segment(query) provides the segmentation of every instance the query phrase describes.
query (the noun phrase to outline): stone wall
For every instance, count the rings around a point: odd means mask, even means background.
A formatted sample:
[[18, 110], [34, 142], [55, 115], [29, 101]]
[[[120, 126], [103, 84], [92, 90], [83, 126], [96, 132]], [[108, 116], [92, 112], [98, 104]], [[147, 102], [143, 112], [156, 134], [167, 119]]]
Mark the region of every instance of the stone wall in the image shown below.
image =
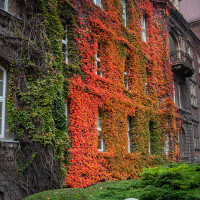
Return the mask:
[[15, 141], [0, 141], [0, 200], [18, 200], [22, 198], [21, 192], [19, 189], [17, 185], [17, 180], [16, 163], [16, 159], [18, 152], [19, 143]]

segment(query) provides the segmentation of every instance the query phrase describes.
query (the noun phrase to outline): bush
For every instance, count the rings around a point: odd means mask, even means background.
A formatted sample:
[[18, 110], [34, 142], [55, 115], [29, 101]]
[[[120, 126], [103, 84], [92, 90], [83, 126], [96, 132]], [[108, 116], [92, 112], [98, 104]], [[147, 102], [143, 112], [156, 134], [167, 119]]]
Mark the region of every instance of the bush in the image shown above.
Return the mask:
[[107, 182], [94, 185], [88, 188], [82, 189], [67, 189], [47, 191], [33, 195], [24, 199], [25, 200], [78, 200], [123, 200], [127, 198], [136, 198], [140, 200], [200, 200], [200, 165], [172, 164], [168, 165], [145, 169], [141, 175], [141, 180], [128, 180], [112, 182]]
[[141, 175], [141, 177], [140, 181], [141, 185], [144, 189], [140, 196], [140, 200], [149, 200], [153, 199], [166, 200], [179, 200], [200, 199], [200, 165], [172, 164], [170, 165], [157, 167], [155, 168], [151, 168], [145, 169]]

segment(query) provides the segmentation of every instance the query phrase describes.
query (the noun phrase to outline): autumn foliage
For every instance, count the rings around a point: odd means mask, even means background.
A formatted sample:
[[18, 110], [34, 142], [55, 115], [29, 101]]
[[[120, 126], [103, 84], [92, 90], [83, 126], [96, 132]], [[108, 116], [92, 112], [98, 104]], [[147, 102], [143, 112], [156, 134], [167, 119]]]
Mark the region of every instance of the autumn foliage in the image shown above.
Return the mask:
[[[179, 159], [177, 143], [177, 116], [173, 99], [173, 79], [169, 61], [168, 46], [167, 22], [166, 21], [169, 9], [167, 5], [160, 7], [149, 0], [138, 1], [136, 0], [127, 0], [127, 26], [125, 27], [123, 21], [121, 0], [102, 0], [103, 7], [101, 8], [95, 5], [92, 0], [72, 0], [74, 12], [73, 25], [74, 40], [79, 53], [79, 64], [82, 74], [75, 74], [69, 78], [65, 77], [68, 81], [69, 93], [68, 98], [65, 100], [69, 102], [69, 126], [68, 128], [71, 141], [71, 158], [68, 172], [65, 181], [67, 187], [85, 187], [103, 181], [137, 178], [143, 167], [153, 166], [165, 159], [169, 159], [172, 162]], [[99, 112], [102, 112], [102, 136], [105, 142], [105, 152], [98, 152], [98, 137], [97, 124]], [[128, 154], [127, 116], [131, 118], [131, 141], [133, 145], [133, 152]], [[145, 16], [147, 23], [147, 42], [142, 41], [141, 19]], [[101, 69], [103, 76], [99, 76], [96, 72], [96, 56], [99, 45], [99, 50]], [[170, 140], [170, 152], [168, 158], [163, 154], [166, 135]], [[127, 71], [128, 89], [124, 86], [124, 72]], [[149, 153], [149, 143], [151, 143], [151, 153]], [[62, 1], [63, 4], [67, 2]]]

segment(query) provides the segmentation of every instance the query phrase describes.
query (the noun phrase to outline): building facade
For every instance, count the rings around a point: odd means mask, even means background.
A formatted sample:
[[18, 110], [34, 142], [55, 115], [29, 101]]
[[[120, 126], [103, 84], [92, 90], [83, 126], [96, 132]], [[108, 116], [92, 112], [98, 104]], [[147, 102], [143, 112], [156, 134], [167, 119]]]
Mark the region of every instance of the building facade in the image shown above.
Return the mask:
[[[199, 99], [199, 61], [199, 47], [200, 41], [197, 35], [193, 32], [193, 28], [187, 22], [179, 12], [179, 6], [175, 9], [171, 9], [170, 11], [168, 27], [169, 25], [169, 35], [170, 55], [172, 70], [174, 74], [175, 102], [178, 109], [178, 113], [182, 119], [182, 124], [181, 129], [179, 135], [179, 141], [180, 157], [182, 161], [193, 162], [199, 163]], [[183, 10], [183, 6], [182, 4], [186, 2], [181, 2], [181, 10]], [[185, 6], [184, 8], [184, 12], [188, 12]], [[195, 7], [195, 4], [198, 8], [198, 4], [193, 3]]]
[[194, 33], [187, 22], [179, 12], [179, 1], [149, 0], [138, 1], [132, 0], [119, 0], [115, 1], [97, 0], [67, 0], [63, 1], [49, 0], [28, 1], [0, 0], [0, 103], [0, 136], [1, 140], [0, 151], [2, 156], [0, 170], [0, 200], [17, 199], [44, 190], [62, 187], [62, 177], [65, 176], [65, 187], [85, 187], [103, 181], [129, 179], [138, 178], [143, 167], [154, 166], [165, 161], [176, 162], [182, 161], [198, 163], [200, 159], [199, 112], [199, 67], [198, 54], [200, 56], [199, 39]]

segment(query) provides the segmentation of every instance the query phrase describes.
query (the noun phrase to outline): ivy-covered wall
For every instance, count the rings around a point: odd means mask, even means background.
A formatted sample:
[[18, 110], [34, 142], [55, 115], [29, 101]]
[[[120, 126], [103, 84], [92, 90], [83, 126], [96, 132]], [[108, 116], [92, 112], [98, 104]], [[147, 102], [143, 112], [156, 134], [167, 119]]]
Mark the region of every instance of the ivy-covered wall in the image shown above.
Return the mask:
[[[71, 19], [68, 24], [69, 32], [68, 36], [69, 44], [69, 57], [71, 60], [71, 64], [64, 67], [65, 88], [67, 88], [66, 99], [69, 105], [69, 123], [68, 127], [71, 143], [70, 151], [71, 155], [69, 170], [66, 176], [65, 183], [67, 187], [85, 187], [102, 181], [128, 179], [133, 178], [137, 178], [143, 167], [152, 166], [167, 160], [172, 162], [179, 160], [179, 156], [177, 142], [177, 135], [178, 129], [177, 116], [173, 99], [173, 80], [169, 62], [167, 25], [168, 7], [167, 3], [163, 5], [156, 4], [149, 0], [138, 1], [136, 0], [127, 0], [127, 25], [125, 28], [122, 15], [123, 10], [121, 0], [102, 0], [102, 8], [94, 4], [92, 0], [70, 0], [73, 11], [65, 10], [65, 6], [70, 2], [66, 0], [60, 2], [60, 7], [61, 17], [63, 21], [67, 21]], [[99, 113], [102, 113], [102, 137], [105, 142], [105, 152], [98, 152], [98, 137], [97, 124]], [[144, 15], [147, 21], [147, 42], [142, 42], [142, 37], [141, 20]], [[131, 153], [128, 153], [128, 148], [127, 119], [129, 116], [131, 130], [130, 130], [133, 149]], [[96, 72], [96, 54], [99, 49], [100, 66], [103, 76], [99, 76]], [[164, 153], [165, 138], [169, 136], [170, 144], [170, 151], [168, 159]], [[125, 70], [127, 72], [128, 82], [128, 90], [125, 86], [123, 78]], [[149, 142], [151, 145], [151, 153], [149, 153]]]
[[23, 6], [22, 11], [22, 19], [13, 23], [13, 37], [16, 41], [15, 58], [9, 60], [10, 64], [9, 71], [9, 91], [7, 99], [7, 107], [9, 130], [21, 144], [17, 154], [16, 161], [16, 169], [17, 173], [12, 176], [11, 180], [17, 181], [17, 185], [24, 190], [23, 196], [29, 195], [43, 190], [59, 188], [63, 187], [63, 180], [67, 172], [69, 141], [67, 130], [64, 93], [63, 58], [61, 44], [64, 32], [63, 27], [58, 14], [58, 5], [56, 0], [39, 0], [37, 1], [28, 1]]
[[[102, 0], [102, 8], [95, 5], [92, 0], [39, 0], [33, 2], [34, 11], [25, 18], [23, 29], [16, 26], [15, 33], [16, 38], [20, 41], [19, 55], [17, 60], [13, 60], [10, 69], [9, 85], [10, 89], [7, 104], [10, 132], [15, 133], [16, 137], [20, 142], [20, 152], [18, 162], [18, 171], [22, 178], [20, 180], [28, 195], [45, 189], [62, 187], [63, 176], [65, 179], [65, 187], [85, 187], [103, 181], [137, 178], [143, 167], [153, 166], [166, 160], [173, 162], [179, 160], [177, 141], [178, 126], [177, 121], [177, 116], [173, 99], [173, 80], [169, 63], [168, 46], [168, 37], [166, 29], [168, 10], [168, 5], [160, 7], [148, 0], [139, 1], [135, 0], [127, 0], [127, 27], [124, 26], [122, 5], [120, 0]], [[97, 123], [100, 112], [102, 116], [102, 130], [101, 135], [105, 143], [105, 152], [99, 152], [98, 147], [98, 138]], [[62, 38], [67, 27], [69, 65], [63, 61], [62, 48]], [[147, 22], [147, 42], [142, 41], [141, 19], [145, 15]], [[128, 117], [130, 121], [130, 137], [133, 149], [129, 154], [128, 147], [127, 121]], [[96, 72], [96, 56], [99, 46], [100, 46], [98, 55], [100, 59], [100, 65], [103, 76], [99, 76]], [[164, 148], [166, 136], [170, 139], [170, 153], [168, 159], [164, 153]], [[127, 74], [128, 88], [124, 85], [124, 74], [125, 70]], [[66, 105], [69, 105], [69, 116], [66, 121]], [[151, 144], [151, 149], [149, 154], [149, 144]]]

